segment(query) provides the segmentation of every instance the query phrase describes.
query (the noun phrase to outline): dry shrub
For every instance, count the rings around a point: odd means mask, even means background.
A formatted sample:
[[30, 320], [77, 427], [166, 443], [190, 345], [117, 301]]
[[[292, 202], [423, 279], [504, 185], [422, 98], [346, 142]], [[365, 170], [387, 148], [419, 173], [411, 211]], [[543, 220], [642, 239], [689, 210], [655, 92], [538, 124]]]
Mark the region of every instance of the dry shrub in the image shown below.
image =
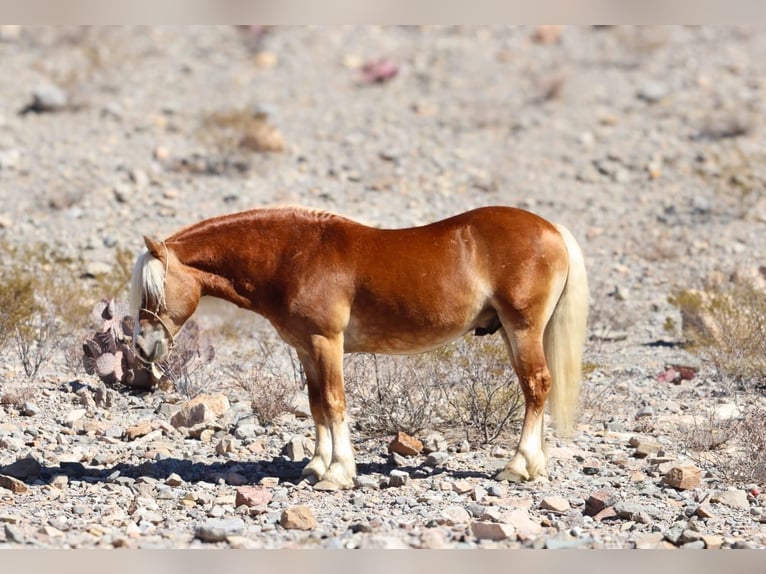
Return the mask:
[[90, 280], [90, 285], [80, 275], [82, 262], [68, 257], [47, 244], [35, 243], [18, 246], [7, 244], [0, 246], [4, 256], [0, 264], [0, 346], [9, 346], [27, 377], [32, 380], [63, 348], [64, 363], [75, 370], [80, 368], [72, 350], [81, 346], [79, 334], [87, 325], [90, 319], [91, 295], [89, 289], [117, 291], [126, 287], [130, 272], [127, 251], [117, 250], [116, 264], [112, 271]]
[[677, 292], [670, 297], [670, 302], [679, 308], [682, 320], [682, 332], [690, 348], [713, 364], [721, 376], [746, 387], [762, 387], [766, 381], [766, 293], [745, 281], [733, 285], [727, 290], [686, 290]]
[[347, 357], [345, 368], [345, 383], [349, 398], [349, 407], [354, 416], [355, 426], [365, 431], [383, 434], [389, 434], [401, 431], [414, 434], [427, 427], [438, 426], [441, 421], [439, 403], [442, 385], [439, 365], [430, 354], [394, 357], [365, 354], [357, 354]]
[[244, 109], [213, 112], [203, 117], [198, 134], [199, 139], [208, 147], [222, 154], [242, 152], [284, 152], [285, 143], [282, 135], [279, 130], [268, 122], [267, 114], [261, 112]]
[[509, 422], [517, 422], [523, 411], [524, 399], [516, 380], [506, 348], [496, 340], [470, 340], [464, 337], [454, 345], [446, 348], [442, 352], [444, 360], [455, 367], [455, 382], [446, 388], [446, 399], [449, 417], [461, 423], [467, 439], [488, 443], [494, 442], [501, 434]]
[[371, 431], [389, 433], [401, 430], [414, 434], [427, 427], [434, 428], [456, 426], [463, 431], [468, 439], [484, 443], [494, 442], [507, 427], [508, 423], [517, 420], [523, 406], [523, 401], [504, 345], [495, 340], [466, 337], [451, 345], [430, 353], [403, 357], [359, 355], [347, 361], [346, 382], [358, 427]]
[[745, 409], [742, 418], [739, 422], [736, 429], [737, 446], [735, 455], [725, 468], [729, 468], [734, 476], [744, 482], [755, 482], [762, 485], [766, 484], [766, 410], [761, 406], [752, 405]]
[[293, 351], [285, 344], [267, 337], [258, 340], [257, 349], [250, 357], [231, 361], [224, 366], [224, 371], [237, 387], [246, 392], [250, 401], [251, 407], [261, 424], [271, 424], [281, 415], [293, 411], [295, 394], [304, 383], [303, 371]]
[[741, 417], [720, 419], [712, 408], [707, 414], [695, 418], [693, 423], [682, 429], [682, 440], [692, 454], [693, 459], [699, 464], [713, 467], [716, 473], [724, 480], [766, 484], [766, 409], [757, 405], [750, 405], [742, 409]]

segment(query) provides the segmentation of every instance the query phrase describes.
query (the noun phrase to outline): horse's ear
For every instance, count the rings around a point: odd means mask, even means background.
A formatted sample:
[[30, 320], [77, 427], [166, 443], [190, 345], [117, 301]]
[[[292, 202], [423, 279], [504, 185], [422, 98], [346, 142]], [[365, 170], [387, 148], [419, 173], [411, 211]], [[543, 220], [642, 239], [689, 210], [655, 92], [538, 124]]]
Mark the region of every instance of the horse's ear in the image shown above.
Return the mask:
[[162, 243], [149, 237], [144, 236], [144, 241], [147, 248], [150, 254], [154, 257], [159, 258], [162, 251], [161, 247]]

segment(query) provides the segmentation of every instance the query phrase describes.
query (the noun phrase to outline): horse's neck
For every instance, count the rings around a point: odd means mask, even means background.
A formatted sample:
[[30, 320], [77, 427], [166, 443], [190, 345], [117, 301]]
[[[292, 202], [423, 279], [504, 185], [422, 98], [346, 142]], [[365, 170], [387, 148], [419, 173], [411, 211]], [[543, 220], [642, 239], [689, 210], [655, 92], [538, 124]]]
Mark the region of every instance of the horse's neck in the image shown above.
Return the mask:
[[[257, 311], [256, 306], [259, 294], [266, 289], [273, 274], [269, 272], [274, 266], [274, 260], [277, 255], [272, 250], [252, 248], [257, 242], [257, 233], [249, 233], [246, 242], [241, 235], [229, 232], [224, 228], [220, 233], [203, 234], [199, 233], [175, 237], [172, 244], [174, 252], [180, 263], [194, 270], [202, 287], [202, 294], [223, 299], [242, 307]], [[243, 243], [251, 247], [245, 253], [242, 249]]]

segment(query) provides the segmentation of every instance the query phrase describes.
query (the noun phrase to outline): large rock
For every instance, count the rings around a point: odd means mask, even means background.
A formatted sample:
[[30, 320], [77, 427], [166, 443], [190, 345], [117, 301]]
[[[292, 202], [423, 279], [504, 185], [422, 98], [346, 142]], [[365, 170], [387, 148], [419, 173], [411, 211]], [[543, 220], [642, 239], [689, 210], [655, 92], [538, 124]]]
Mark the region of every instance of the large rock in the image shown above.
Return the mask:
[[221, 394], [204, 394], [198, 396], [191, 400], [186, 402], [182, 407], [171, 419], [171, 424], [176, 428], [187, 427], [191, 427], [212, 421], [226, 413], [230, 406], [229, 402], [225, 395]]
[[405, 456], [417, 456], [423, 449], [423, 444], [420, 440], [400, 431], [397, 434], [388, 446], [389, 452], [396, 453]]
[[267, 505], [272, 499], [272, 495], [269, 489], [261, 486], [241, 486], [236, 490], [235, 506], [239, 506], [244, 505], [248, 507]]
[[30, 491], [29, 487], [23, 482], [17, 479], [10, 476], [0, 474], [0, 488], [4, 488], [9, 490], [16, 494], [24, 494]]
[[664, 475], [663, 479], [665, 483], [674, 488], [681, 490], [689, 490], [699, 487], [701, 483], [701, 470], [693, 465], [689, 464], [687, 465], [678, 465], [673, 467]]
[[307, 530], [311, 530], [317, 527], [317, 521], [311, 508], [305, 505], [297, 505], [285, 509], [280, 518], [280, 524], [284, 529]]

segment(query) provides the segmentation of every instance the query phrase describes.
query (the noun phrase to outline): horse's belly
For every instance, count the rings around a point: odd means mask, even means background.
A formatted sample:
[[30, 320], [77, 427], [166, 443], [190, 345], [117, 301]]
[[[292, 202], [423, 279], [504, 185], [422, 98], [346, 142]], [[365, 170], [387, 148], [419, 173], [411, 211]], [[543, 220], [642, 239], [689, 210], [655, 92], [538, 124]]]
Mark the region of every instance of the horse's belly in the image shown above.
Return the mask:
[[374, 317], [356, 317], [352, 315], [347, 328], [344, 333], [344, 348], [346, 352], [364, 352], [390, 354], [411, 354], [429, 351], [442, 346], [481, 326], [489, 325], [496, 316], [493, 310], [467, 309], [462, 313], [452, 316], [447, 320], [442, 317], [430, 319], [422, 316], [412, 317], [397, 317], [382, 315]]

